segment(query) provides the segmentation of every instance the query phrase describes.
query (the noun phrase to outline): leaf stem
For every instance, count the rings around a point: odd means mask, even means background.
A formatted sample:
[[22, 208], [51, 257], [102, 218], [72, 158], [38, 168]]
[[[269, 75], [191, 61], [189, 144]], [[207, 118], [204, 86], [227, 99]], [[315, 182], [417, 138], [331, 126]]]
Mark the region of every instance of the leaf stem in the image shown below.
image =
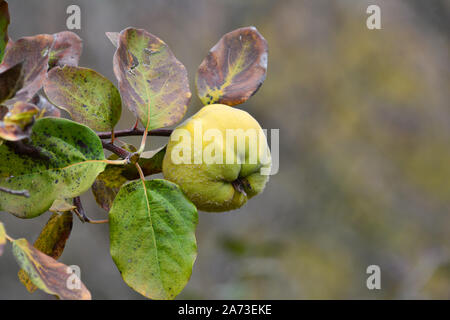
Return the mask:
[[12, 238], [7, 234], [5, 234], [5, 238], [9, 241], [12, 242], [16, 240]]
[[135, 163], [135, 165], [139, 173], [139, 174], [141, 181], [145, 183], [145, 176], [139, 164], [137, 163]]
[[146, 127], [143, 136], [142, 135], [141, 145], [138, 151], [139, 156], [142, 152], [143, 152], [145, 148], [146, 142], [148, 135], [148, 131], [150, 127], [150, 102], [148, 102], [147, 120]]

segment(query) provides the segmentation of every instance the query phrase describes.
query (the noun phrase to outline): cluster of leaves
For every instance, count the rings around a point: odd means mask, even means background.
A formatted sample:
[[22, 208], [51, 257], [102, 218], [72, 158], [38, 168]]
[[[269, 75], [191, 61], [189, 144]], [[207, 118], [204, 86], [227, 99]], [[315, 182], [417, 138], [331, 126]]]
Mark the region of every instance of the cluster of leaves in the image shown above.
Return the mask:
[[[145, 180], [147, 176], [161, 172], [165, 148], [144, 153], [147, 135], [170, 135], [171, 131], [163, 128], [177, 124], [182, 120], [191, 98], [187, 71], [163, 41], [142, 29], [128, 28], [118, 33], [106, 33], [116, 48], [113, 63], [118, 87], [96, 71], [78, 66], [82, 48], [81, 39], [71, 31], [49, 35], [45, 34], [22, 38], [14, 42], [7, 35], [9, 16], [7, 3], [1, 0], [0, 5], [0, 121], [0, 211], [8, 212], [20, 218], [34, 218], [48, 211], [54, 212], [33, 247], [24, 239], [15, 240], [8, 236], [0, 222], [0, 255], [7, 240], [12, 242], [14, 254], [21, 268], [18, 276], [31, 293], [38, 288], [63, 299], [90, 299], [90, 293], [83, 284], [79, 290], [67, 289], [67, 266], [58, 262], [71, 231], [74, 212], [82, 221], [93, 222], [86, 217], [79, 196], [91, 188], [99, 205], [109, 212], [111, 255], [125, 282], [136, 291], [147, 297], [155, 299], [173, 299], [184, 288], [190, 277], [197, 252], [195, 233], [198, 219], [197, 209], [186, 197], [177, 185], [162, 179]], [[254, 27], [238, 29], [225, 35], [211, 50], [199, 68], [196, 80], [198, 94], [203, 104], [222, 103], [235, 106], [245, 101], [256, 92], [264, 80], [267, 66], [267, 43]], [[113, 131], [122, 113], [123, 104], [137, 117], [136, 126], [129, 130]], [[140, 149], [124, 143], [117, 144], [115, 136], [143, 135]], [[60, 109], [67, 112], [72, 120], [62, 119]], [[112, 151], [113, 155], [106, 159], [104, 149]], [[146, 128], [138, 129], [138, 121]]]

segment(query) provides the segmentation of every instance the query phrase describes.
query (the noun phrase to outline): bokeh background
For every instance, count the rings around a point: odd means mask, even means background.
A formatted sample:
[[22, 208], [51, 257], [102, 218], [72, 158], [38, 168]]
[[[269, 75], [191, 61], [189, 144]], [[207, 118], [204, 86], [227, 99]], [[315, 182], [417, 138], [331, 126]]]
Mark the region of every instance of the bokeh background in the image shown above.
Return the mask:
[[[253, 199], [240, 210], [223, 214], [201, 213], [197, 233], [199, 252], [191, 280], [179, 298], [218, 299], [359, 299], [450, 298], [450, 158], [449, 51], [450, 1], [391, 0], [387, 1], [335, 0], [222, 0], [139, 0], [130, 1], [108, 0], [9, 0], [12, 22], [9, 33], [13, 39], [39, 33], [53, 33], [66, 29], [66, 7], [71, 4], [79, 4], [82, 11], [82, 29], [76, 32], [84, 39], [84, 50], [80, 65], [96, 69], [116, 83], [112, 68], [114, 48], [104, 34], [108, 31], [119, 31], [128, 26], [142, 27], [163, 39], [188, 69], [193, 91], [196, 69], [209, 50], [223, 34], [239, 27], [255, 25], [269, 42], [269, 66], [267, 79], [259, 92], [241, 107], [258, 119], [263, 128], [280, 128], [280, 172], [272, 177], [263, 195]], [[124, 283], [109, 254], [108, 225], [87, 225], [74, 220], [74, 227], [61, 261], [68, 265], [80, 265], [82, 272], [81, 277], [96, 299], [142, 299]], [[0, 299], [53, 299], [41, 292], [29, 295], [16, 276], [18, 268], [9, 249], [0, 260]], [[35, 240], [50, 214], [31, 220], [21, 220], [1, 212], [0, 217], [11, 236]], [[381, 6], [382, 30], [366, 29], [366, 8], [370, 3]], [[366, 285], [366, 267], [373, 264], [380, 265], [382, 290], [367, 290]], [[97, 207], [91, 193], [82, 196], [89, 216], [101, 219], [107, 214]], [[119, 128], [129, 128], [134, 122], [130, 112], [126, 111]], [[195, 113], [202, 105], [194, 96], [187, 115]], [[152, 138], [148, 150], [164, 144], [164, 139]]]

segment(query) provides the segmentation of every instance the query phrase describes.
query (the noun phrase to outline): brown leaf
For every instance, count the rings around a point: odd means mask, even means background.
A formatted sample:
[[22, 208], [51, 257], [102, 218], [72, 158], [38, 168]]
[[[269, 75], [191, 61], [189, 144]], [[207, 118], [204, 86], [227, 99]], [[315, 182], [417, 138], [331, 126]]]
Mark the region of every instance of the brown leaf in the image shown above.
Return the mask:
[[22, 88], [24, 82], [23, 63], [20, 63], [0, 73], [0, 103], [6, 100], [13, 98], [16, 93]]
[[79, 61], [82, 51], [82, 41], [80, 37], [74, 33], [69, 31], [65, 31], [54, 34], [54, 42], [52, 47], [50, 51], [49, 60], [49, 67], [52, 68], [56, 66], [62, 66], [66, 65], [71, 66], [78, 66]]
[[[57, 213], [53, 214], [41, 232], [34, 244], [34, 247], [40, 251], [56, 260], [62, 255], [66, 242], [70, 235], [72, 229], [73, 219], [73, 214], [69, 212], [65, 212], [61, 214]], [[27, 273], [23, 270], [19, 270], [18, 275], [19, 279], [25, 286], [30, 293], [34, 292], [37, 288], [32, 282]]]
[[196, 79], [197, 91], [199, 97], [204, 104], [222, 103], [231, 106], [241, 104], [246, 101], [259, 89], [266, 77], [268, 52], [267, 42], [255, 27], [248, 27], [238, 29], [224, 35], [220, 40], [210, 51], [199, 67]]
[[53, 36], [51, 35], [43, 34], [30, 37], [25, 37], [20, 39], [13, 43], [6, 53], [3, 61], [0, 65], [0, 72], [4, 72], [19, 63], [23, 62], [24, 83], [22, 88], [16, 93], [15, 97], [5, 103], [11, 105], [18, 101], [27, 101], [31, 99], [38, 90], [42, 87], [48, 67], [49, 52], [53, 42]]
[[114, 56], [114, 72], [119, 82], [119, 89], [123, 102], [138, 118], [145, 127], [150, 115], [150, 125], [149, 129], [153, 129], [170, 126], [179, 122], [186, 112], [191, 96], [186, 68], [178, 61], [169, 48], [162, 40], [142, 29], [127, 28], [120, 33], [119, 44]]
[[91, 300], [91, 294], [82, 282], [79, 280], [80, 288], [72, 288], [68, 286], [69, 281], [76, 275], [71, 273], [71, 269], [67, 266], [46, 255], [30, 245], [26, 239], [13, 240], [13, 253], [20, 267], [27, 273], [34, 285], [35, 285], [40, 289], [52, 295], [56, 295], [60, 298], [66, 300]]

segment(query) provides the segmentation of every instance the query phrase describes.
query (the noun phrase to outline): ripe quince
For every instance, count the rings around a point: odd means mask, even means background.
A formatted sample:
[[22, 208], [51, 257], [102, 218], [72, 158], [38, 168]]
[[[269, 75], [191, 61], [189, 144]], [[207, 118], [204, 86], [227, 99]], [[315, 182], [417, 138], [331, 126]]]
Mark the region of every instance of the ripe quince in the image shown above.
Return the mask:
[[163, 163], [163, 173], [166, 179], [178, 184], [188, 198], [202, 211], [217, 212], [230, 211], [241, 207], [249, 199], [262, 192], [268, 180], [271, 166], [270, 152], [265, 134], [257, 121], [247, 112], [221, 104], [212, 104], [204, 107], [197, 113], [174, 130], [169, 141]]

